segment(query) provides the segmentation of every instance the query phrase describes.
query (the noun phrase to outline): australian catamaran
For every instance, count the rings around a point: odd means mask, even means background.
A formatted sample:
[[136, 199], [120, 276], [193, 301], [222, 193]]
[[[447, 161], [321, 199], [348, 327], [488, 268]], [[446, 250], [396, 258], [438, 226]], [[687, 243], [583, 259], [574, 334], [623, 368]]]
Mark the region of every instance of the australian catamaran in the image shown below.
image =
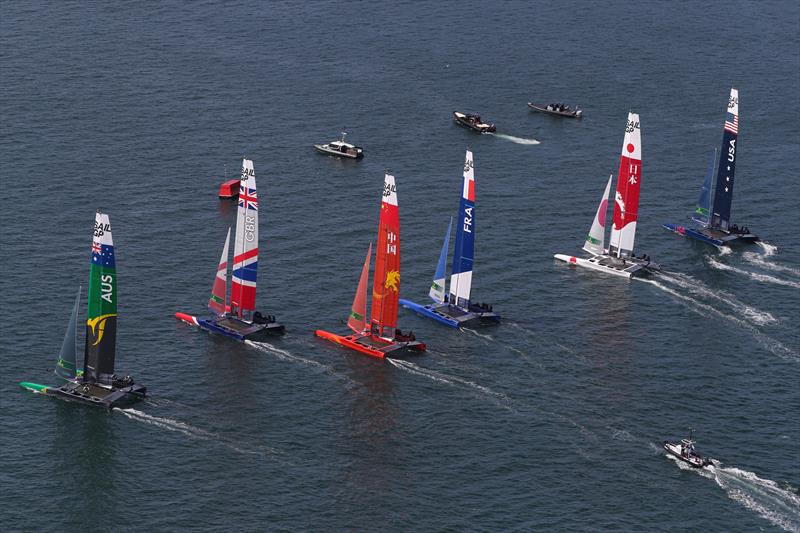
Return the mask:
[[253, 164], [251, 160], [244, 159], [240, 183], [230, 299], [227, 294], [228, 255], [230, 234], [229, 228], [208, 303], [209, 309], [214, 315], [206, 319], [179, 312], [175, 314], [176, 318], [211, 332], [230, 337], [241, 341], [252, 340], [258, 341], [270, 336], [284, 333], [284, 326], [276, 322], [275, 317], [271, 315], [263, 315], [255, 309], [258, 260], [258, 198]]

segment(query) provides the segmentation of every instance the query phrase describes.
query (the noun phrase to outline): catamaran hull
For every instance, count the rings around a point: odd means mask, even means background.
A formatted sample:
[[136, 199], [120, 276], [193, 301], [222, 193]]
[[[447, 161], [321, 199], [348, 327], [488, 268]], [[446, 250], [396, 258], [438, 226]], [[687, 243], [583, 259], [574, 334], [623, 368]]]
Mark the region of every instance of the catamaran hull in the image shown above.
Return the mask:
[[644, 270], [641, 265], [634, 263], [628, 263], [627, 268], [616, 268], [599, 264], [590, 260], [562, 254], [555, 254], [554, 258], [572, 265], [579, 266], [593, 270], [625, 278], [630, 278], [635, 275], [642, 275]]
[[489, 311], [475, 312], [470, 311], [466, 312], [459, 308], [454, 308], [446, 304], [435, 305], [421, 305], [409, 300], [399, 299], [400, 304], [420, 315], [434, 320], [449, 327], [456, 328], [480, 325], [487, 325], [500, 324], [501, 316]]
[[144, 399], [146, 395], [146, 386], [134, 384], [129, 386], [105, 388], [90, 384], [76, 383], [70, 383], [60, 387], [53, 387], [25, 382], [21, 382], [20, 386], [34, 393], [55, 397], [62, 400], [111, 409], [130, 405]]
[[389, 357], [393, 357], [407, 353], [422, 352], [426, 350], [426, 345], [420, 341], [397, 342], [390, 341], [369, 335], [358, 335], [354, 334], [343, 336], [332, 333], [322, 330], [316, 330], [315, 335], [321, 338], [371, 357], [382, 359]]
[[238, 320], [232, 317], [219, 317], [207, 319], [198, 318], [194, 316], [183, 313], [175, 313], [176, 318], [190, 325], [196, 326], [209, 332], [232, 338], [241, 342], [248, 341], [253, 341], [257, 342], [266, 340], [277, 335], [281, 335], [285, 333], [285, 326], [276, 322], [271, 322], [264, 324], [253, 324]]
[[749, 233], [745, 234], [730, 234], [722, 232], [717, 232], [711, 233], [711, 230], [697, 229], [676, 224], [670, 223], [666, 223], [661, 226], [681, 236], [687, 237], [719, 247], [737, 244], [753, 243], [759, 240], [757, 236]]

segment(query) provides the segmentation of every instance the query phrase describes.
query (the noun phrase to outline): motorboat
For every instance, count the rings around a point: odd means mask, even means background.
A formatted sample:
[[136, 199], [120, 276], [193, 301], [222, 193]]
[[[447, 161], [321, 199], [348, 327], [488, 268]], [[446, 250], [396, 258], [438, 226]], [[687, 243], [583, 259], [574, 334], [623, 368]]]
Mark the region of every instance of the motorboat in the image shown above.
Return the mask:
[[679, 442], [671, 442], [665, 441], [663, 445], [668, 454], [688, 465], [694, 468], [703, 468], [709, 466], [713, 466], [713, 462], [710, 458], [702, 456], [696, 452], [694, 446], [695, 442], [692, 439], [692, 430], [690, 430], [689, 437], [683, 439]]
[[574, 109], [567, 105], [559, 103], [553, 103], [545, 105], [528, 102], [528, 107], [534, 110], [545, 113], [571, 118], [581, 118], [583, 110], [578, 105]]
[[454, 111], [454, 119], [457, 123], [474, 131], [481, 133], [491, 133], [496, 131], [495, 125], [483, 122], [480, 116], [476, 114], [470, 114]]
[[342, 136], [340, 140], [332, 141], [326, 144], [314, 144], [314, 148], [320, 152], [328, 155], [351, 159], [358, 159], [363, 158], [363, 148], [349, 143], [345, 142], [346, 132], [342, 132]]

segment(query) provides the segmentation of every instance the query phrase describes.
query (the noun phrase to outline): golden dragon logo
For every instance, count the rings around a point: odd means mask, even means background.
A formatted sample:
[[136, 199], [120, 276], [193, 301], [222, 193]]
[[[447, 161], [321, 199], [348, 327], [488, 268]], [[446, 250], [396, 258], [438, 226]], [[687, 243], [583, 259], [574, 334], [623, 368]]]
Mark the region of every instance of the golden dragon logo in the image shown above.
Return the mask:
[[105, 314], [92, 319], [87, 320], [87, 325], [91, 330], [92, 334], [96, 339], [92, 346], [97, 346], [101, 341], [103, 337], [107, 320], [111, 317], [116, 317], [116, 314]]
[[399, 290], [400, 274], [398, 270], [392, 270], [387, 273], [385, 284], [385, 288], [394, 290], [396, 293]]

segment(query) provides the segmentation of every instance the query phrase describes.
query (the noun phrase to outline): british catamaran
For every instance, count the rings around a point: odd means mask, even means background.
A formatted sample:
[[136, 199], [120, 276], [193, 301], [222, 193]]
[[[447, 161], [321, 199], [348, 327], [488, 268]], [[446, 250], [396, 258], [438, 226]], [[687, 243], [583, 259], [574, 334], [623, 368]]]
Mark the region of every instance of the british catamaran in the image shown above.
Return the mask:
[[367, 322], [367, 290], [372, 248], [371, 243], [364, 263], [347, 325], [355, 333], [348, 335], [339, 335], [322, 330], [316, 330], [315, 335], [363, 354], [378, 358], [383, 358], [411, 351], [421, 352], [426, 349], [425, 344], [416, 340], [413, 333], [404, 334], [396, 327], [397, 323], [400, 280], [400, 235], [398, 203], [394, 176], [386, 172], [382, 197], [373, 283], [371, 319]]
[[399, 300], [403, 306], [421, 315], [455, 328], [480, 324], [498, 324], [501, 317], [493, 312], [492, 306], [485, 304], [473, 304], [470, 299], [473, 266], [474, 258], [475, 218], [475, 188], [473, 154], [468, 148], [466, 153], [463, 176], [463, 183], [450, 281], [450, 291], [449, 298], [445, 293], [446, 264], [448, 254], [452, 220], [448, 226], [429, 294], [434, 303], [425, 306], [405, 299]]
[[745, 227], [730, 223], [730, 217], [737, 147], [739, 121], [738, 116], [738, 90], [731, 88], [723, 130], [722, 146], [719, 155], [716, 176], [716, 187], [712, 202], [711, 190], [713, 182], [714, 164], [717, 160], [716, 150], [706, 174], [697, 207], [691, 217], [697, 226], [697, 229], [673, 223], [664, 223], [663, 227], [678, 234], [717, 246], [722, 246], [742, 242], [755, 242], [760, 239]]
[[33, 392], [52, 396], [65, 400], [110, 408], [131, 404], [144, 398], [146, 393], [146, 387], [136, 384], [130, 376], [118, 377], [115, 373], [115, 350], [117, 311], [117, 295], [115, 257], [109, 215], [96, 212], [91, 255], [83, 371], [77, 368], [77, 322], [80, 300], [80, 288], [74, 303], [70, 319], [55, 369], [55, 373], [64, 383], [59, 386], [50, 386], [27, 382], [19, 383], [22, 387]]
[[244, 159], [241, 173], [233, 260], [231, 289], [229, 297], [227, 291], [228, 259], [230, 232], [229, 228], [212, 288], [212, 293], [207, 305], [213, 316], [206, 319], [179, 312], [175, 314], [176, 318], [194, 326], [241, 341], [250, 340], [262, 340], [269, 336], [284, 333], [284, 326], [276, 322], [275, 317], [271, 315], [263, 315], [255, 310], [258, 258], [258, 198], [253, 164], [251, 160]]
[[604, 241], [606, 212], [609, 199], [611, 181], [610, 177], [583, 249], [591, 255], [588, 259], [562, 254], [555, 254], [555, 258], [571, 264], [627, 278], [644, 275], [660, 267], [647, 256], [636, 257], [633, 252], [638, 213], [639, 196], [641, 181], [641, 140], [639, 114], [629, 113], [621, 155], [614, 202], [613, 221], [609, 248], [605, 250]]

